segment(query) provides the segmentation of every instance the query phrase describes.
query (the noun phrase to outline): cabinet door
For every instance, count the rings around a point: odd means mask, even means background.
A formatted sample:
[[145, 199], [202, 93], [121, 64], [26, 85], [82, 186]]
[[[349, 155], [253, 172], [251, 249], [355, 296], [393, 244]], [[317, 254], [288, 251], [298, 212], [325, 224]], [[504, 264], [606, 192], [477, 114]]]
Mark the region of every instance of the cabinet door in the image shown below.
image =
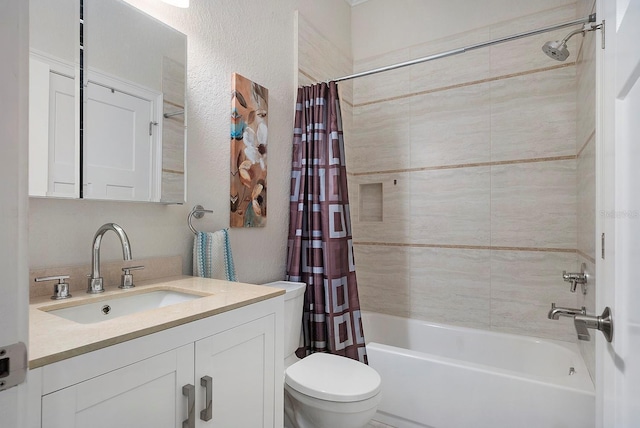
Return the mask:
[[42, 428], [112, 428], [116, 427], [157, 428], [182, 428], [182, 421], [187, 418], [187, 398], [182, 395], [182, 385], [193, 384], [194, 356], [193, 345], [188, 345], [116, 370], [42, 397]]
[[76, 187], [77, 163], [75, 157], [77, 151], [75, 134], [76, 126], [75, 80], [66, 73], [73, 73], [73, 68], [68, 69], [56, 66], [54, 71], [53, 64], [31, 53], [29, 66], [29, 196], [77, 197]]
[[89, 83], [87, 87], [86, 112], [84, 116], [85, 130], [83, 148], [84, 178], [84, 197], [91, 199], [103, 199], [147, 201], [151, 200], [153, 139], [152, 134], [152, 102], [120, 91], [115, 91], [94, 83]]
[[63, 76], [50, 72], [49, 112], [48, 167], [48, 187], [47, 196], [76, 197], [75, 181], [76, 177], [76, 158], [75, 129], [76, 125], [75, 114], [75, 82], [73, 78]]
[[[231, 427], [274, 428], [275, 376], [283, 376], [282, 372], [276, 374], [274, 369], [275, 315], [270, 315], [222, 332], [196, 342], [196, 355], [197, 411], [198, 427], [215, 427], [226, 428]], [[204, 422], [200, 417], [200, 410], [206, 406], [206, 388], [200, 385], [200, 378], [209, 375], [212, 379], [212, 419]]]

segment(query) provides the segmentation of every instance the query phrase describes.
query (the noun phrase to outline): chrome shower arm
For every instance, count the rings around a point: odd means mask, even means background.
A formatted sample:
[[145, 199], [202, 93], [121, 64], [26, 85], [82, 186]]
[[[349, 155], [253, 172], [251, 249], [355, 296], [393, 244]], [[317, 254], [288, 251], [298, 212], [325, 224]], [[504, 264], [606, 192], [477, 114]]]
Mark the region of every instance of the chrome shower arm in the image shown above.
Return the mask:
[[582, 29], [578, 29], [571, 32], [566, 36], [562, 39], [562, 43], [567, 43], [570, 38], [577, 34], [581, 33], [585, 33], [590, 30], [584, 26]]

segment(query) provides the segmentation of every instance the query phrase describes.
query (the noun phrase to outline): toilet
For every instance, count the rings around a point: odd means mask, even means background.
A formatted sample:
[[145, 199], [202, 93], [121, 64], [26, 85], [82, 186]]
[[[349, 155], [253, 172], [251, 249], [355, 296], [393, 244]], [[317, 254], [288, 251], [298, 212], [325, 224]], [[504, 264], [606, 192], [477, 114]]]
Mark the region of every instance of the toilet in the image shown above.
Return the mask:
[[284, 374], [285, 428], [362, 428], [373, 418], [381, 398], [381, 379], [378, 373], [369, 366], [349, 358], [325, 353], [314, 353], [302, 359], [297, 358], [295, 352], [299, 346], [304, 295], [306, 284], [286, 281], [279, 281], [263, 285], [286, 289], [284, 314], [285, 334], [284, 338], [285, 348]]

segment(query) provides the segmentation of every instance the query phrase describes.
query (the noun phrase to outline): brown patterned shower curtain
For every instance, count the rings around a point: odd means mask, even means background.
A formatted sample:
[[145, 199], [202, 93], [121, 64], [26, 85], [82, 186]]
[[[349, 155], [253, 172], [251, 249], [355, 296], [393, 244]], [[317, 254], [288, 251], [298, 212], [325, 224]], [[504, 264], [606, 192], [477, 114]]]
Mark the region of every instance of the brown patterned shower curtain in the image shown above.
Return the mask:
[[336, 82], [329, 82], [298, 88], [293, 139], [290, 210], [290, 221], [288, 243], [287, 280], [307, 283], [304, 304], [303, 326], [304, 334], [304, 353], [325, 352], [346, 356], [367, 363], [364, 337], [362, 328], [353, 251], [341, 115]]

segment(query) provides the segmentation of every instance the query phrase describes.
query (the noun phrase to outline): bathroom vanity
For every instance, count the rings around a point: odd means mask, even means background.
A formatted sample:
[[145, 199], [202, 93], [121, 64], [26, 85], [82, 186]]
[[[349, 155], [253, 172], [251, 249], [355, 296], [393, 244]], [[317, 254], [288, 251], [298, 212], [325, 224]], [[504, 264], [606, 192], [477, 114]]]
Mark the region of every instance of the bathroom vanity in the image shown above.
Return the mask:
[[[253, 285], [201, 278], [181, 276], [161, 280], [147, 281], [130, 290], [115, 290], [96, 295], [81, 295], [58, 303], [42, 297], [30, 304], [30, 356], [29, 360], [30, 428], [77, 427], [174, 427], [181, 428], [204, 427], [282, 427], [283, 317], [283, 290]], [[52, 314], [53, 310], [97, 304], [102, 312], [131, 298], [137, 298], [151, 292], [194, 295], [198, 297], [165, 306], [100, 321], [89, 318], [76, 321]]]

